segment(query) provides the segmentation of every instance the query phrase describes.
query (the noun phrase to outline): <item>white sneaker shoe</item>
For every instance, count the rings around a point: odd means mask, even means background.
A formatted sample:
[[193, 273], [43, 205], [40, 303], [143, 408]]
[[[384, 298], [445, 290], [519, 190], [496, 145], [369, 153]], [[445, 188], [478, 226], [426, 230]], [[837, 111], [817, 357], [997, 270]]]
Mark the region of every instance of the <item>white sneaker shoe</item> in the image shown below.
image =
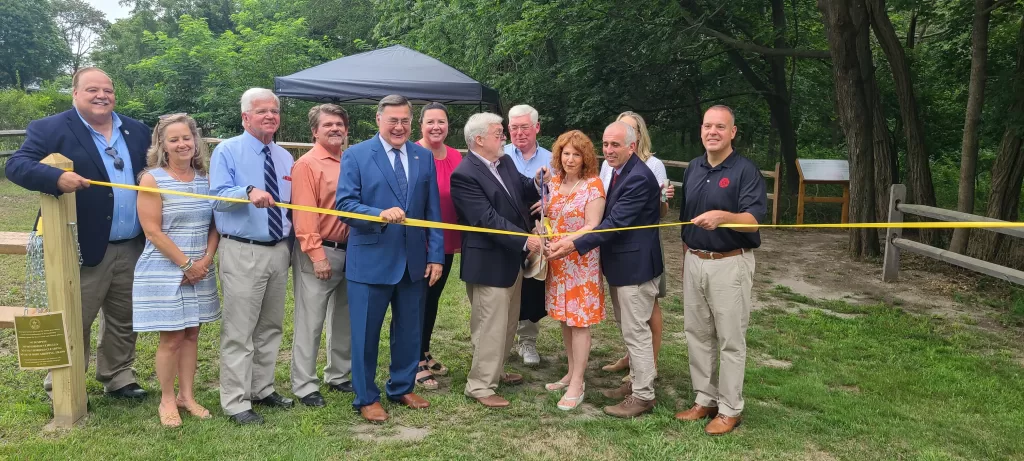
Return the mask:
[[529, 365], [536, 365], [540, 363], [540, 357], [536, 349], [535, 344], [531, 343], [522, 343], [519, 348], [519, 354], [523, 359], [524, 364]]

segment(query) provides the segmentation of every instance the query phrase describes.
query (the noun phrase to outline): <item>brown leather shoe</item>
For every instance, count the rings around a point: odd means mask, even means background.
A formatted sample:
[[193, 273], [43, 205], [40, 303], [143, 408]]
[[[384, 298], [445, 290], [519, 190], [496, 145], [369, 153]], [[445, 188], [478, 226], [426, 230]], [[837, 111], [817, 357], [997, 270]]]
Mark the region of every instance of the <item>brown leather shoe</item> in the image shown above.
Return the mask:
[[713, 436], [718, 436], [726, 434], [730, 432], [741, 423], [741, 417], [738, 415], [734, 417], [727, 416], [723, 414], [720, 414], [708, 424], [705, 429], [705, 434]]
[[695, 421], [707, 418], [713, 418], [718, 415], [718, 407], [705, 407], [695, 403], [694, 406], [687, 410], [678, 413], [674, 416], [677, 420], [686, 421]]
[[655, 400], [644, 400], [629, 394], [621, 403], [613, 406], [608, 406], [604, 408], [604, 412], [609, 415], [622, 418], [633, 418], [652, 411], [655, 405]]
[[505, 373], [501, 379], [501, 383], [509, 385], [516, 385], [524, 383], [524, 378], [522, 375], [515, 373]]
[[623, 399], [628, 396], [632, 394], [632, 383], [625, 383], [619, 387], [615, 389], [603, 390], [602, 393], [605, 397], [613, 399]]
[[423, 409], [427, 408], [431, 405], [428, 401], [414, 393], [410, 393], [403, 395], [394, 401], [406, 406], [412, 409]]
[[373, 404], [361, 407], [359, 411], [362, 417], [369, 422], [384, 422], [388, 419], [388, 415], [379, 402], [374, 402]]
[[483, 405], [490, 408], [503, 408], [509, 406], [510, 402], [503, 398], [495, 394], [489, 396], [475, 399]]

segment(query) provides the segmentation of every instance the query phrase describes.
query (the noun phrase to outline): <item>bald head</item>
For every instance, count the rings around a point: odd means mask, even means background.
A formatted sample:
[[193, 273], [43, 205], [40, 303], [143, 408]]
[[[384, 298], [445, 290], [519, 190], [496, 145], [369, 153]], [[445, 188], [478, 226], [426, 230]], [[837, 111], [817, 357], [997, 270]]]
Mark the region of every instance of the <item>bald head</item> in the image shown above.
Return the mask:
[[701, 129], [701, 136], [702, 142], [707, 152], [711, 155], [728, 155], [733, 149], [732, 142], [737, 132], [734, 116], [732, 111], [729, 107], [721, 105], [711, 106], [705, 113]]

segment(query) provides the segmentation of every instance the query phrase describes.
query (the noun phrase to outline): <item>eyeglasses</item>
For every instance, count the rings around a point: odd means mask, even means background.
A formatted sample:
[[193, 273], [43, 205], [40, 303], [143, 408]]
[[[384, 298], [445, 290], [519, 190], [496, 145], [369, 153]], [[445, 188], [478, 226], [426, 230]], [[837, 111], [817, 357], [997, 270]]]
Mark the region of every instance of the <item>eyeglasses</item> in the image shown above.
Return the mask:
[[105, 153], [110, 156], [114, 159], [114, 166], [118, 171], [122, 171], [124, 168], [124, 162], [117, 151], [114, 147], [111, 146], [104, 149]]
[[171, 118], [175, 118], [183, 116], [187, 116], [187, 113], [183, 112], [178, 112], [180, 113], [166, 114], [159, 116], [159, 120], [163, 120]]
[[503, 133], [505, 132], [499, 132], [494, 135], [498, 141], [503, 141], [507, 140], [507, 136]]
[[400, 119], [394, 118], [387, 118], [389, 119], [384, 119], [384, 123], [390, 126], [394, 126], [398, 125], [409, 126], [411, 125], [411, 119], [407, 118]]

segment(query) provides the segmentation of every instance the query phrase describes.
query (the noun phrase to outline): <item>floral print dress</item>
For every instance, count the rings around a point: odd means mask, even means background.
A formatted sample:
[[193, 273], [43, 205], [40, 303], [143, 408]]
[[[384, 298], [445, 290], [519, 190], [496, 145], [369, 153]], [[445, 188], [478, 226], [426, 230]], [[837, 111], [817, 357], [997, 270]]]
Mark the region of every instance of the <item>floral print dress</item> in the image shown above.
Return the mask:
[[[561, 259], [548, 261], [549, 272], [546, 279], [546, 306], [549, 316], [572, 327], [586, 327], [597, 324], [605, 318], [604, 296], [604, 286], [601, 280], [600, 261], [600, 249], [596, 248], [582, 256], [576, 251]], [[546, 205], [545, 216], [549, 218], [553, 233], [570, 232], [580, 230], [585, 224], [585, 209], [589, 202], [605, 197], [605, 192], [600, 177], [594, 177], [581, 180], [568, 195], [560, 195], [561, 177], [555, 176], [550, 183], [551, 194]], [[552, 237], [552, 242], [568, 237]]]

